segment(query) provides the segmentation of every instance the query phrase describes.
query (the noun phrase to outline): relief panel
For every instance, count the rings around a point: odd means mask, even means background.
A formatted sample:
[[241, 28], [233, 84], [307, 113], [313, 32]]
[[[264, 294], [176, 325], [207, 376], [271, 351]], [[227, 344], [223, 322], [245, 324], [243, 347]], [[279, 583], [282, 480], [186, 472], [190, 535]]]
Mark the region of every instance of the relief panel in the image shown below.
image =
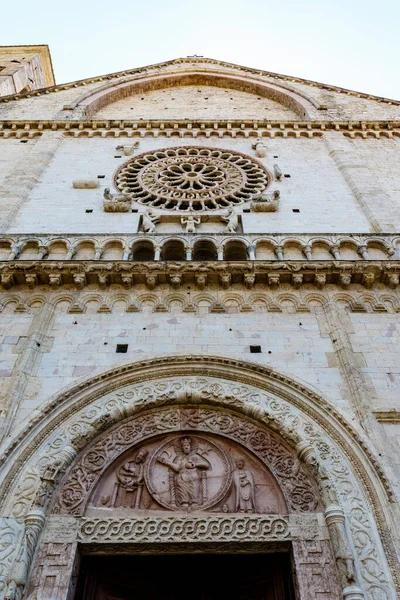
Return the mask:
[[122, 455], [106, 470], [92, 494], [88, 508], [89, 514], [95, 514], [96, 509], [118, 512], [135, 511], [176, 511], [181, 512], [204, 511], [230, 513], [249, 513], [282, 514], [288, 512], [285, 499], [275, 478], [256, 456], [240, 446], [228, 440], [205, 434], [198, 435], [182, 433], [158, 438], [130, 449]]

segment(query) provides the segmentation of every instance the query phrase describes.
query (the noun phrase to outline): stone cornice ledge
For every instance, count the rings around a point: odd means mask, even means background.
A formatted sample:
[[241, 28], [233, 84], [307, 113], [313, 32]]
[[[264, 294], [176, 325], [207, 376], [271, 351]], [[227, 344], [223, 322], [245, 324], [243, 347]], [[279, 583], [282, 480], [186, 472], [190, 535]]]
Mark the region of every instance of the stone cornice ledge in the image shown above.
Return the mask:
[[183, 284], [194, 283], [201, 289], [210, 284], [218, 285], [227, 290], [233, 283], [239, 283], [248, 288], [260, 283], [274, 290], [282, 284], [291, 284], [296, 290], [304, 284], [312, 284], [319, 290], [330, 284], [335, 284], [345, 289], [354, 284], [359, 284], [369, 289], [376, 283], [383, 284], [394, 290], [399, 285], [400, 273], [400, 260], [382, 261], [377, 260], [353, 261], [337, 261], [333, 260], [311, 261], [233, 261], [199, 262], [191, 261], [173, 262], [163, 261], [141, 262], [88, 260], [60, 261], [18, 261], [0, 262], [0, 281], [3, 289], [9, 289], [15, 286], [27, 285], [31, 289], [41, 285], [49, 285], [53, 290], [65, 285], [75, 286], [78, 290], [90, 284], [98, 284], [101, 290], [112, 284], [119, 284], [128, 289], [137, 284], [145, 284], [149, 289], [153, 289], [158, 285], [169, 284], [176, 290]]
[[167, 136], [178, 131], [182, 135], [192, 135], [196, 137], [202, 133], [216, 136], [245, 137], [259, 135], [266, 137], [280, 136], [285, 137], [309, 137], [315, 135], [320, 136], [325, 131], [338, 131], [350, 137], [357, 135], [364, 137], [378, 137], [382, 134], [388, 137], [399, 136], [400, 120], [366, 120], [358, 119], [338, 121], [328, 120], [271, 121], [263, 119], [248, 119], [234, 120], [218, 119], [170, 120], [151, 119], [135, 120], [75, 120], [61, 119], [37, 120], [0, 120], [0, 137], [33, 138], [41, 135], [46, 130], [63, 132], [67, 135], [77, 137], [83, 135], [91, 137], [99, 136], [104, 137], [136, 136], [144, 137], [150, 133]]

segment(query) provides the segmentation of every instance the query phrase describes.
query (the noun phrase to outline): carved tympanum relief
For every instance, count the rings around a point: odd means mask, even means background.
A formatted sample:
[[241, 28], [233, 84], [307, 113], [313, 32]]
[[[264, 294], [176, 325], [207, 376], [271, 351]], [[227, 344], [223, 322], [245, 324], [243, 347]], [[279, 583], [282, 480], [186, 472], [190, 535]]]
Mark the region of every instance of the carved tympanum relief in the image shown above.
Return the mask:
[[262, 192], [267, 186], [271, 178], [266, 169], [258, 162], [235, 151], [191, 146], [193, 147], [164, 148], [139, 155], [120, 167], [115, 176], [115, 184], [118, 190], [138, 203], [153, 207], [174, 210], [214, 210], [241, 204], [251, 200], [253, 195]]
[[[278, 436], [234, 414], [228, 414], [209, 408], [192, 408], [174, 406], [143, 414], [125, 421], [110, 430], [83, 451], [60, 487], [53, 508], [56, 513], [83, 514], [90, 497], [92, 505], [117, 508], [127, 504], [133, 509], [139, 500], [140, 508], [152, 510], [209, 510], [223, 512], [238, 512], [285, 513], [287, 505], [290, 511], [312, 511], [318, 507], [318, 492], [293, 452]], [[172, 437], [167, 439], [161, 438], [163, 433]]]
[[181, 512], [202, 511], [225, 513], [247, 513], [286, 514], [287, 506], [283, 494], [275, 478], [260, 460], [242, 447], [228, 440], [205, 434], [184, 433], [150, 440], [139, 448], [130, 449], [108, 467], [92, 494], [88, 508], [89, 514], [95, 514], [96, 509], [141, 510], [165, 510]]

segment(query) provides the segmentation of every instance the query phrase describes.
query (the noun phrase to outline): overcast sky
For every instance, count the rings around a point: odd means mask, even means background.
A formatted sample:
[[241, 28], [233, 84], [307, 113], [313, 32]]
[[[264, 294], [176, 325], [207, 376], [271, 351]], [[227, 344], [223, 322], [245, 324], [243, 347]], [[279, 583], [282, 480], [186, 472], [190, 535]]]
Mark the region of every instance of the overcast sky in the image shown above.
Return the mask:
[[0, 43], [4, 45], [49, 44], [57, 83], [63, 83], [196, 54], [278, 73], [295, 76], [400, 100], [400, 0], [394, 0], [273, 0], [130, 0], [69, 0], [65, 2], [54, 0], [19, 0], [2, 5]]

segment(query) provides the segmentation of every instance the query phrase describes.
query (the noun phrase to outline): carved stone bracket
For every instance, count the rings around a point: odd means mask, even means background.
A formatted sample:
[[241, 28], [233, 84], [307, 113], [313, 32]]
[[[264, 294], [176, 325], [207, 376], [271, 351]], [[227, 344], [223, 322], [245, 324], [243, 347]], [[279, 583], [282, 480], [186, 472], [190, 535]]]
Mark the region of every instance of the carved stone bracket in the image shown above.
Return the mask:
[[216, 284], [227, 290], [233, 282], [248, 285], [248, 275], [252, 274], [252, 282], [266, 287], [273, 282], [277, 287], [287, 283], [298, 289], [304, 282], [321, 290], [325, 285], [337, 285], [347, 288], [351, 283], [369, 287], [379, 283], [394, 289], [397, 285], [400, 268], [399, 261], [361, 261], [357, 262], [331, 261], [284, 261], [282, 253], [277, 246], [279, 261], [219, 261], [203, 263], [199, 262], [180, 262], [178, 268], [176, 262], [156, 261], [151, 263], [119, 261], [112, 262], [100, 261], [10, 261], [0, 263], [0, 279], [3, 289], [27, 285], [31, 288], [38, 286], [47, 285], [52, 289], [62, 285], [69, 285], [72, 279], [79, 290], [95, 282], [101, 287], [105, 274], [112, 278], [114, 283], [124, 286], [128, 275], [133, 285], [147, 284], [151, 290], [166, 280], [174, 286], [175, 277], [179, 277], [183, 284], [196, 283], [196, 272], [202, 270], [208, 285]]

